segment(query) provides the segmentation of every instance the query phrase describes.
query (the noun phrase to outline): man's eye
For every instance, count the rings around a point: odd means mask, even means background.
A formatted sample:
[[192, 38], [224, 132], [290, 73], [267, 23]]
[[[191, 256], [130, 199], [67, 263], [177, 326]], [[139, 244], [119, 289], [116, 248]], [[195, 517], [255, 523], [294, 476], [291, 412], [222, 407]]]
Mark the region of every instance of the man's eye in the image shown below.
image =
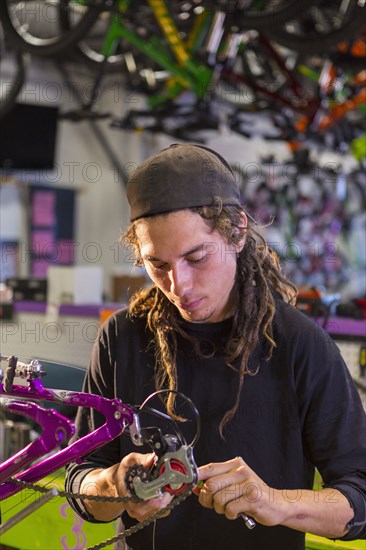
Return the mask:
[[159, 270], [161, 270], [166, 269], [167, 265], [168, 264], [165, 263], [161, 264], [153, 264], [153, 268]]
[[196, 259], [187, 259], [188, 262], [192, 264], [204, 263], [207, 259], [207, 255], [206, 255]]

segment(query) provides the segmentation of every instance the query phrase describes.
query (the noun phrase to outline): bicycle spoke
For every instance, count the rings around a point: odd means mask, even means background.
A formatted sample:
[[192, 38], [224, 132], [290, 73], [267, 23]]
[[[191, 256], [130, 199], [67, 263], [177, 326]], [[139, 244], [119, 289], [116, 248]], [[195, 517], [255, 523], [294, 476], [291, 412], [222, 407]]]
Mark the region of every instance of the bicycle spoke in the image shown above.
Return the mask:
[[[0, 15], [6, 34], [15, 46], [29, 53], [40, 55], [54, 55], [75, 44], [88, 30], [97, 18], [104, 0], [97, 0], [84, 6], [82, 2], [61, 0], [25, 0], [21, 1], [13, 0], [3, 0], [0, 5]], [[59, 24], [59, 11], [69, 11], [72, 24], [68, 33], [63, 32]]]

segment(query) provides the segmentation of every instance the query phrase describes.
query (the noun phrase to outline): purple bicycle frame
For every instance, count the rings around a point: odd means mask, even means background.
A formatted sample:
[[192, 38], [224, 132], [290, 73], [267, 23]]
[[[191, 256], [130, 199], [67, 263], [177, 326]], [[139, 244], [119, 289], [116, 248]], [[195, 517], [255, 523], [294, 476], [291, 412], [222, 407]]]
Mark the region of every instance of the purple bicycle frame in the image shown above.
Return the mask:
[[[0, 395], [9, 398], [20, 398], [25, 400], [48, 401], [66, 405], [89, 407], [97, 410], [105, 416], [105, 423], [94, 431], [75, 441], [67, 447], [48, 457], [14, 477], [18, 480], [29, 482], [35, 482], [39, 480], [70, 462], [86, 455], [119, 436], [129, 427], [131, 439], [135, 445], [142, 445], [142, 439], [138, 417], [134, 408], [124, 404], [118, 399], [109, 399], [96, 395], [80, 392], [48, 389], [43, 386], [40, 379], [28, 379], [28, 386], [16, 385], [12, 386], [10, 391], [5, 391], [4, 383], [0, 383]], [[57, 412], [52, 415], [54, 423], [54, 429], [45, 429], [40, 438], [9, 459], [0, 471], [1, 479], [7, 479], [28, 464], [41, 456], [42, 446], [45, 450], [55, 448], [60, 442], [60, 437], [65, 429], [63, 440], [74, 432], [71, 422]], [[37, 417], [37, 422], [45, 424], [50, 411], [34, 403], [29, 407], [24, 406], [22, 411], [21, 403], [5, 400], [5, 406], [33, 418]], [[21, 487], [10, 481], [4, 481], [0, 486], [0, 501], [20, 491]]]
[[9, 412], [26, 416], [32, 419], [42, 426], [42, 435], [28, 445], [17, 453], [3, 462], [0, 466], [0, 484], [7, 480], [11, 476], [23, 469], [36, 459], [48, 453], [60, 445], [63, 441], [68, 441], [75, 432], [75, 428], [73, 422], [54, 410], [50, 409], [46, 409], [35, 403], [31, 402], [18, 402], [12, 399], [1, 399], [2, 408]]

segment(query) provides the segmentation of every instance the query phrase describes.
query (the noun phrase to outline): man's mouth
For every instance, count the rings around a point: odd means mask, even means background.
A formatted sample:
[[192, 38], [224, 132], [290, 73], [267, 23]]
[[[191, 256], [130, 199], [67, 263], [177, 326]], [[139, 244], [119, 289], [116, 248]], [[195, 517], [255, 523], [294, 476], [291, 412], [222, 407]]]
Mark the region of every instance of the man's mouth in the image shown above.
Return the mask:
[[181, 309], [188, 311], [192, 311], [198, 308], [202, 302], [204, 300], [202, 299], [196, 299], [198, 300], [194, 300], [187, 302], [183, 302], [185, 303], [180, 302], [178, 307]]

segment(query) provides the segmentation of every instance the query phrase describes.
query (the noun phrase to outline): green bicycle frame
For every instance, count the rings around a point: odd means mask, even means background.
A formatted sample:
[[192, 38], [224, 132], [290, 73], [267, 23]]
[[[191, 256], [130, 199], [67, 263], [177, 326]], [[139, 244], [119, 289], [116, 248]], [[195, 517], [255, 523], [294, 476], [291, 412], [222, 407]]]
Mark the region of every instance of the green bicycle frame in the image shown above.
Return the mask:
[[169, 50], [156, 36], [143, 40], [123, 24], [123, 15], [131, 4], [131, 0], [119, 0], [118, 5], [118, 12], [111, 14], [108, 30], [103, 43], [102, 54], [106, 58], [114, 53], [121, 38], [133, 45], [149, 58], [171, 74], [163, 91], [148, 98], [148, 107], [155, 107], [162, 104], [167, 100], [177, 97], [182, 91], [191, 89], [200, 100], [204, 97], [213, 79], [214, 71], [196, 60], [193, 56], [205, 36], [212, 17], [210, 13], [206, 11], [196, 16], [195, 22], [186, 43], [182, 41], [179, 35], [179, 31], [170, 15], [164, 0], [147, 0], [162, 31], [168, 44]]

